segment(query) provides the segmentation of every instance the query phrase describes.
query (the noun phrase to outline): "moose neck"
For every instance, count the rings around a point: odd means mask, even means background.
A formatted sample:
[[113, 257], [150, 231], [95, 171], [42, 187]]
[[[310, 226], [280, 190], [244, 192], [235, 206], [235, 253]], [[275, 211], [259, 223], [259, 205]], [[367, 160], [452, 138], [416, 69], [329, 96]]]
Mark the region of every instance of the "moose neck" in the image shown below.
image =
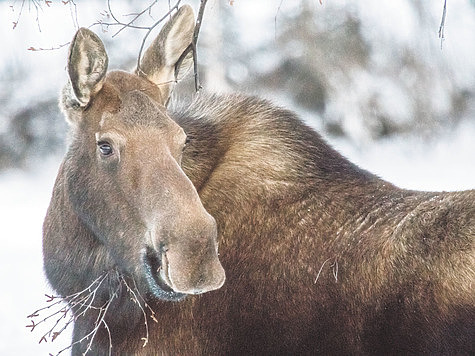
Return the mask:
[[301, 202], [308, 199], [324, 201], [327, 196], [338, 197], [327, 204], [352, 205], [352, 209], [341, 209], [350, 214], [353, 209], [361, 209], [363, 204], [369, 205], [367, 201], [362, 201], [359, 196], [368, 196], [368, 190], [380, 191], [394, 186], [359, 168], [347, 160], [328, 145], [317, 133], [310, 129], [290, 112], [276, 107], [264, 100], [235, 95], [227, 96], [211, 96], [199, 95], [187, 110], [173, 115], [176, 121], [181, 125], [192, 140], [183, 157], [183, 168], [195, 185], [207, 209], [219, 215], [232, 208], [234, 214], [241, 209], [244, 217], [254, 205], [287, 205]]

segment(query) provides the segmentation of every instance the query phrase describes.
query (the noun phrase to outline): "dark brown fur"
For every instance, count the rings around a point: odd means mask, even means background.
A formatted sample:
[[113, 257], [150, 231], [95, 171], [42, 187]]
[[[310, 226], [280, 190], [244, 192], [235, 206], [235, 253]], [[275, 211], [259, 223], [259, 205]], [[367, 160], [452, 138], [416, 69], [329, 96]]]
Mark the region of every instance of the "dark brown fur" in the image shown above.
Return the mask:
[[[140, 309], [129, 299], [125, 290], [115, 302], [107, 321], [112, 334], [112, 354], [118, 355], [378, 355], [475, 355], [475, 297], [472, 284], [475, 278], [475, 191], [436, 193], [402, 190], [355, 166], [335, 151], [292, 113], [261, 99], [237, 95], [209, 96], [200, 94], [194, 101], [169, 113], [192, 139], [182, 157], [183, 170], [193, 183], [205, 208], [216, 220], [218, 227], [219, 257], [226, 273], [226, 282], [220, 289], [197, 296], [189, 296], [179, 302], [161, 301], [139, 287], [156, 314], [158, 325], [149, 320], [150, 332], [148, 344], [143, 348], [144, 322]], [[63, 163], [45, 224], [45, 267], [49, 280], [61, 294], [68, 295], [84, 288], [103, 271], [118, 269], [128, 278], [135, 278], [95, 235], [90, 233], [81, 218], [67, 202], [71, 193], [64, 186], [81, 179], [81, 171], [67, 172]], [[154, 90], [147, 80], [122, 72], [112, 72], [105, 79], [90, 108], [96, 117], [134, 90]], [[74, 335], [76, 341], [93, 327], [95, 316], [92, 312], [76, 320]], [[106, 355], [109, 350], [109, 340], [105, 328], [95, 338], [92, 355]], [[75, 146], [86, 142], [75, 140], [66, 161], [75, 154]], [[161, 103], [160, 96], [148, 93], [148, 101]], [[75, 346], [73, 354], [79, 354], [86, 346]], [[102, 219], [111, 218], [103, 211], [97, 211]], [[77, 190], [75, 199], [87, 199]], [[109, 206], [107, 210], [113, 212], [123, 207]], [[108, 288], [101, 291], [107, 299]]]
[[[227, 274], [227, 282], [221, 290], [200, 297], [206, 313], [201, 318], [213, 319], [213, 330], [205, 334], [216, 336], [217, 354], [471, 354], [474, 350], [474, 324], [475, 298], [472, 286], [474, 279], [475, 191], [448, 193], [428, 193], [402, 190], [353, 165], [328, 146], [318, 135], [299, 121], [293, 114], [258, 99], [238, 96], [202, 98], [184, 114], [177, 114], [176, 121], [197, 140], [186, 152], [183, 164], [186, 173], [193, 180], [208, 211], [217, 219], [220, 233], [220, 256]], [[221, 307], [218, 315], [209, 310], [215, 304]], [[212, 348], [205, 353], [215, 354]]]

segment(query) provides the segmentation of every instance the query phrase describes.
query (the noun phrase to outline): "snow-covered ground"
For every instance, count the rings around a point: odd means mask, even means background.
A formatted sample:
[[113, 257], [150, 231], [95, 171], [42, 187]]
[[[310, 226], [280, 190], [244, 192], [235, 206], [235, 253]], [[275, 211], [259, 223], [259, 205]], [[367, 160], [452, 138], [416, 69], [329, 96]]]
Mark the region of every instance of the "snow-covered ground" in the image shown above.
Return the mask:
[[355, 163], [402, 188], [429, 191], [445, 191], [475, 189], [475, 120], [466, 121], [436, 139], [429, 140], [416, 137], [400, 137], [374, 142], [363, 148], [359, 149], [345, 140], [336, 140], [332, 143], [338, 150]]
[[42, 222], [45, 215], [59, 162], [59, 158], [40, 163], [34, 168], [27, 172], [21, 171], [9, 171], [0, 175], [0, 233], [2, 245], [0, 252], [0, 283], [1, 287], [0, 298], [0, 355], [47, 355], [57, 349], [58, 345], [69, 340], [66, 332], [64, 340], [58, 339], [53, 349], [51, 344], [37, 345], [41, 335], [36, 331], [31, 334], [25, 326], [30, 323], [26, 317], [39, 308], [45, 306], [45, 293], [52, 294], [45, 279], [42, 267]]

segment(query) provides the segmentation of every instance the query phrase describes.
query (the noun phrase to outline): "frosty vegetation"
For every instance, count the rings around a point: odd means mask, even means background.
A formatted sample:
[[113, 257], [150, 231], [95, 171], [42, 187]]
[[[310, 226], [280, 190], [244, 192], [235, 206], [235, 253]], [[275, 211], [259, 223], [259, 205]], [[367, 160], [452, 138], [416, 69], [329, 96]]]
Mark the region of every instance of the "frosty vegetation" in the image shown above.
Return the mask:
[[[442, 50], [438, 34], [444, 2], [440, 1], [407, 0], [385, 3], [376, 0], [352, 1], [336, 0], [319, 2], [315, 0], [261, 2], [246, 0], [231, 1], [209, 1], [203, 23], [203, 31], [199, 44], [199, 68], [204, 88], [211, 91], [236, 90], [260, 94], [300, 112], [314, 126], [330, 137], [343, 137], [358, 145], [403, 134], [433, 138], [475, 115], [475, 40], [475, 4], [469, 0], [453, 0], [448, 5]], [[40, 9], [17, 2], [12, 5], [7, 1], [0, 2], [0, 13], [4, 45], [13, 49], [0, 54], [0, 100], [2, 107], [0, 114], [0, 168], [28, 165], [44, 154], [63, 152], [66, 127], [56, 104], [59, 90], [66, 80], [64, 66], [68, 42], [77, 27], [94, 25], [92, 29], [101, 33], [106, 45], [112, 52], [111, 61], [114, 66], [128, 69], [133, 68], [144, 32], [128, 28], [117, 34], [117, 27], [98, 25], [113, 22], [110, 9], [120, 21], [126, 23], [137, 13], [146, 9], [146, 4], [129, 1], [103, 1], [86, 2], [40, 2]], [[138, 27], [152, 23], [166, 12], [167, 2], [163, 1], [134, 23]], [[190, 95], [194, 88], [190, 83], [182, 85], [181, 95]], [[200, 1], [191, 1], [197, 12]], [[29, 49], [47, 49], [40, 51], [26, 51]]]

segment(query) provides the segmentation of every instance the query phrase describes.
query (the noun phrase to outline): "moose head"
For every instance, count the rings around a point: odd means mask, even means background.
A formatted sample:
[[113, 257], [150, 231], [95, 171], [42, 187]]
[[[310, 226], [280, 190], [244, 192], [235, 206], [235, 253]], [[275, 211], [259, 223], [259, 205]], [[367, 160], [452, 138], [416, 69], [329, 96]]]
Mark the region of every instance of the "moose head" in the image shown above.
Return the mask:
[[[108, 72], [108, 58], [102, 42], [93, 32], [84, 28], [79, 29], [70, 46], [68, 65], [69, 82], [62, 92], [61, 107], [72, 128], [72, 140], [55, 187], [58, 203], [52, 202], [45, 225], [45, 251], [54, 248], [47, 229], [69, 208], [81, 226], [73, 230], [100, 244], [107, 257], [107, 266], [99, 266], [99, 256], [86, 256], [99, 269], [116, 269], [133, 278], [140, 289], [161, 300], [179, 300], [188, 294], [197, 294], [221, 288], [225, 279], [225, 273], [218, 258], [216, 221], [203, 207], [197, 191], [181, 168], [181, 158], [188, 141], [185, 131], [167, 115], [166, 106], [177, 78], [188, 71], [193, 61], [185, 53], [192, 40], [194, 25], [194, 15], [190, 6], [183, 6], [170, 19], [144, 54], [135, 74], [118, 71]], [[88, 255], [91, 251], [76, 251]]]

